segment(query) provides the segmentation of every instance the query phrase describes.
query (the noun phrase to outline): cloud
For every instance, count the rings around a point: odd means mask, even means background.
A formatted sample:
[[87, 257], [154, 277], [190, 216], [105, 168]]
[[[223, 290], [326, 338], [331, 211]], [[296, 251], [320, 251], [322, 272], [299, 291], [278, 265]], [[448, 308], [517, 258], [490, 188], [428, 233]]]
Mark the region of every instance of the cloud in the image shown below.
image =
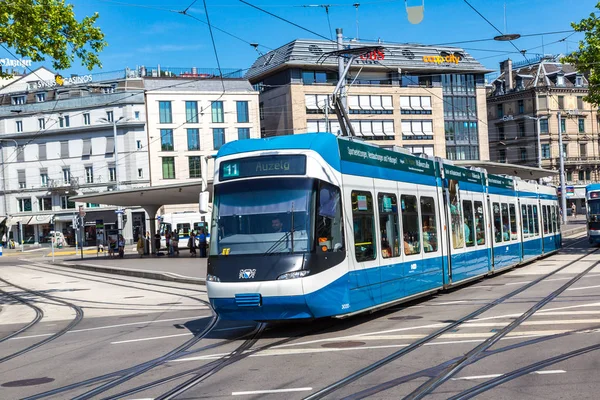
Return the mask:
[[187, 51], [198, 50], [204, 46], [200, 44], [184, 44], [180, 45], [174, 44], [164, 44], [162, 45], [150, 45], [139, 48], [138, 51], [142, 53], [168, 52], [174, 52]]

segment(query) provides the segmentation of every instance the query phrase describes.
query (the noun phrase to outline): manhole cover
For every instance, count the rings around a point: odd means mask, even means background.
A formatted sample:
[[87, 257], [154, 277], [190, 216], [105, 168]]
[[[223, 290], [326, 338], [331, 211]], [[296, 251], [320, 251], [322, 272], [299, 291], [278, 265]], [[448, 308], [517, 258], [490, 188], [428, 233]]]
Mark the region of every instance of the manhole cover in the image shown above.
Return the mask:
[[322, 347], [327, 348], [347, 348], [358, 347], [366, 344], [364, 343], [366, 342], [352, 341], [346, 341], [344, 342], [338, 342], [323, 344]]
[[421, 316], [412, 316], [408, 315], [410, 316], [404, 316], [390, 317], [387, 319], [392, 320], [412, 320], [424, 318]]
[[56, 379], [45, 377], [41, 378], [36, 378], [14, 381], [4, 383], [0, 386], [5, 387], [22, 387], [38, 385], [49, 383], [54, 381]]

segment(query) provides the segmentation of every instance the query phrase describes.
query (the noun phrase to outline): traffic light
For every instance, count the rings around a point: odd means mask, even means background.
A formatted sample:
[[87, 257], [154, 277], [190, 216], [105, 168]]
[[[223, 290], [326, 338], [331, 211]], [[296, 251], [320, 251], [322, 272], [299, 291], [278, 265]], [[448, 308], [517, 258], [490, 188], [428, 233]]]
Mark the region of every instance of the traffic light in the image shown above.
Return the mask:
[[17, 221], [17, 230], [20, 231], [21, 226], [21, 222], [19, 221]]

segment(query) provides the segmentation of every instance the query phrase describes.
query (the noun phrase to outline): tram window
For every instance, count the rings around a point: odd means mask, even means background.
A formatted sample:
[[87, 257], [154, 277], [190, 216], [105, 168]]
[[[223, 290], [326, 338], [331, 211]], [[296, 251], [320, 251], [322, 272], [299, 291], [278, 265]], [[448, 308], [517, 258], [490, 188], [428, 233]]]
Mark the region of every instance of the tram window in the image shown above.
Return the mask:
[[528, 217], [529, 217], [528, 221], [529, 223], [528, 228], [529, 226], [529, 236], [533, 236], [535, 235], [534, 222], [533, 218], [532, 207], [531, 205], [527, 205]]
[[171, 232], [171, 224], [169, 223], [161, 223], [160, 228], [160, 232], [161, 236], [165, 236], [166, 232]]
[[505, 202], [501, 204], [502, 218], [502, 225], [503, 233], [502, 237], [505, 242], [510, 240], [510, 227], [509, 222], [510, 220], [508, 210], [508, 206]]
[[534, 234], [535, 236], [539, 236], [539, 225], [538, 206], [534, 204], [532, 209], [533, 211], [533, 228]]
[[475, 244], [474, 240], [473, 211], [472, 201], [463, 200], [464, 222], [464, 228], [465, 242], [467, 247], [471, 247]]
[[436, 211], [434, 199], [431, 197], [420, 197], [421, 207], [422, 228], [423, 236], [423, 247], [425, 253], [433, 252], [437, 251], [438, 247], [437, 230]]
[[464, 232], [462, 215], [459, 198], [459, 186], [458, 181], [450, 179], [449, 182], [450, 210], [452, 234], [453, 249], [459, 249], [464, 247]]
[[554, 217], [555, 231], [556, 233], [560, 233], [561, 223], [560, 225], [561, 217], [560, 219], [561, 214], [559, 210], [558, 206], [555, 206], [555, 219]]
[[548, 206], [548, 212], [550, 217], [549, 222], [549, 229], [550, 233], [555, 233], [556, 231], [556, 217], [555, 210], [554, 206]]
[[379, 193], [378, 196], [378, 201], [381, 237], [381, 250], [383, 258], [397, 257], [400, 255], [399, 248], [399, 226], [397, 200], [396, 195]]
[[402, 195], [401, 198], [402, 220], [404, 246], [404, 251], [405, 255], [411, 255], [420, 253], [420, 232], [418, 210], [418, 205], [416, 196], [406, 195]]
[[511, 240], [515, 240], [518, 239], [518, 234], [516, 216], [516, 208], [514, 204], [509, 204], [510, 224], [510, 236]]
[[484, 216], [483, 203], [478, 201], [474, 201], [475, 221], [475, 228], [477, 244], [481, 245], [485, 244], [485, 220]]
[[372, 196], [370, 192], [353, 191], [351, 195], [352, 203], [355, 253], [356, 259], [359, 262], [374, 260], [376, 258], [375, 249], [375, 232], [374, 213]]
[[319, 206], [317, 216], [316, 227], [317, 249], [321, 252], [335, 252], [344, 250], [344, 238], [343, 223], [341, 201], [341, 196], [339, 188], [322, 181], [319, 184], [319, 198], [318, 202]]
[[494, 227], [494, 232], [495, 242], [498, 243], [502, 242], [502, 227], [500, 209], [499, 203], [493, 203], [493, 207]]
[[177, 231], [180, 237], [181, 236], [189, 236], [190, 230], [190, 224], [188, 223], [183, 223], [181, 224], [177, 224]]
[[542, 214], [543, 228], [543, 232], [544, 234], [548, 234], [548, 208], [546, 205], [542, 205]]
[[525, 238], [529, 237], [528, 218], [527, 212], [527, 208], [526, 204], [521, 206], [522, 210], [522, 227], [523, 237]]

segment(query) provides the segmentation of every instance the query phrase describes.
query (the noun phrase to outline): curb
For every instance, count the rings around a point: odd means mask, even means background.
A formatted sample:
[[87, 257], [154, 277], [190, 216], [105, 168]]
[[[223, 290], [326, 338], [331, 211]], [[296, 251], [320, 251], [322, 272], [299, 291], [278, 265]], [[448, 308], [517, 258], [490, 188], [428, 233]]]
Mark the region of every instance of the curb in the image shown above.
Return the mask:
[[562, 234], [566, 236], [571, 235], [578, 233], [585, 232], [587, 231], [587, 226], [583, 226], [581, 227], [575, 228], [565, 232], [562, 232]]
[[201, 285], [206, 286], [206, 280], [201, 278], [192, 278], [170, 273], [165, 273], [132, 269], [123, 269], [99, 266], [87, 264], [73, 264], [62, 262], [55, 262], [51, 264], [69, 268], [105, 273], [111, 274], [128, 276], [149, 279], [167, 281], [190, 284]]

